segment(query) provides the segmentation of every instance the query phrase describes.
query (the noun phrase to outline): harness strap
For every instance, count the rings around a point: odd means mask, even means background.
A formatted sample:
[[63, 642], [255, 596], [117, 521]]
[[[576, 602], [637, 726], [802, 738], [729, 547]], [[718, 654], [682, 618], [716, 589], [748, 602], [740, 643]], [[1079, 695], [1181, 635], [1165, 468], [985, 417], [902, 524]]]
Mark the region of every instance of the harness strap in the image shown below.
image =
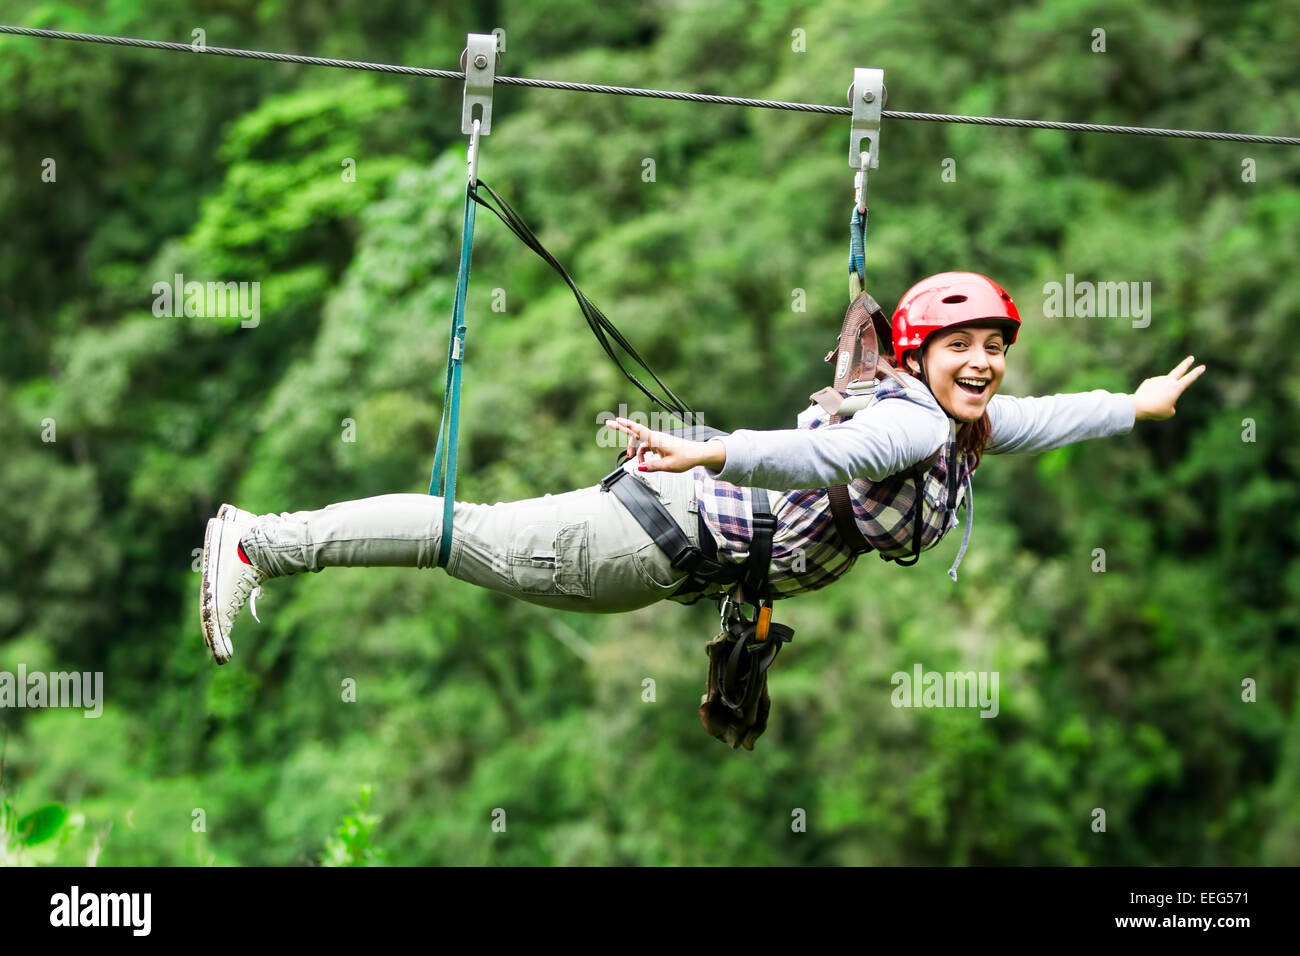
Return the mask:
[[835, 525], [843, 541], [848, 545], [855, 557], [873, 550], [858, 526], [846, 484], [837, 484], [828, 487], [828, 498]]
[[[837, 412], [842, 407], [850, 383], [855, 381], [874, 382], [881, 362], [877, 339], [888, 327], [888, 322], [878, 303], [867, 292], [860, 292], [846, 311], [836, 349], [826, 356], [827, 362], [836, 356], [836, 362], [833, 386], [822, 390], [809, 397], [829, 413], [828, 424], [837, 424], [843, 419]], [[841, 538], [856, 556], [873, 550], [858, 527], [846, 485], [839, 484], [828, 487], [829, 503], [835, 524]], [[862, 236], [859, 209], [854, 207], [853, 243], [850, 258], [851, 271], [855, 269], [854, 262], [861, 262]]]
[[855, 298], [865, 287], [865, 262], [864, 243], [867, 224], [867, 209], [864, 202], [860, 205], [855, 201], [851, 223], [851, 233], [849, 265], [851, 298]]
[[698, 547], [694, 546], [676, 520], [663, 505], [656, 494], [639, 480], [626, 480], [630, 475], [621, 465], [601, 480], [601, 491], [612, 491], [671, 561], [673, 568], [687, 571], [688, 577], [671, 597], [685, 596], [702, 591], [710, 582], [730, 587], [741, 584], [745, 600], [757, 603], [771, 598], [768, 580], [776, 520], [770, 509], [766, 489], [749, 488], [753, 513], [753, 532], [749, 554], [742, 565], [719, 562], [706, 556]]
[[767, 588], [773, 539], [776, 528], [776, 520], [770, 509], [767, 490], [757, 488], [749, 488], [751, 498], [752, 526], [753, 532], [748, 556], [744, 566], [742, 583], [745, 599], [757, 603], [760, 599], [768, 597]]
[[[845, 483], [828, 487], [828, 501], [837, 531], [856, 557], [874, 550], [860, 530]], [[925, 472], [943, 450], [939, 449], [923, 462], [914, 466], [911, 473], [914, 483], [916, 503], [912, 512], [914, 523], [912, 555], [904, 559], [881, 556], [886, 560], [893, 560], [902, 566], [912, 566], [920, 558], [923, 529], [923, 508]], [[949, 466], [950, 501], [949, 512], [953, 510], [956, 490], [951, 481], [954, 465], [950, 457]]]
[[[462, 232], [462, 247], [453, 310], [443, 408], [429, 493], [433, 496], [440, 483], [444, 506], [441, 539], [436, 565], [446, 567], [451, 549], [457, 465], [459, 402], [466, 327], [464, 320], [465, 303], [472, 251], [475, 216], [475, 204], [471, 199], [473, 192], [472, 184], [467, 184]], [[446, 472], [443, 477], [443, 459], [444, 431], [447, 443]]]
[[671, 561], [673, 569], [686, 570], [690, 576], [704, 581], [732, 585], [741, 579], [743, 568], [709, 559], [694, 545], [654, 492], [641, 482], [633, 478], [620, 465], [600, 482], [601, 491], [612, 491]]
[[[589, 326], [606, 353], [628, 380], [657, 405], [689, 422], [701, 421], [701, 416], [664, 384], [631, 344], [605, 315], [580, 289], [561, 263], [548, 251], [518, 213], [486, 183], [479, 179], [471, 195], [474, 202], [481, 204], [495, 215], [527, 246], [552, 268], [570, 288]], [[622, 364], [610, 343], [611, 339], [653, 378], [655, 382], [668, 396], [666, 400], [655, 394]], [[480, 189], [489, 195], [491, 202], [479, 195]]]
[[[912, 554], [906, 558], [892, 558], [899, 566], [910, 567], [916, 563], [920, 556], [923, 530], [924, 481], [925, 477], [923, 468], [919, 464], [913, 467], [912, 475], [914, 482], [915, 493], [914, 514], [914, 530], [912, 548]], [[892, 560], [886, 556], [881, 555], [887, 560]]]

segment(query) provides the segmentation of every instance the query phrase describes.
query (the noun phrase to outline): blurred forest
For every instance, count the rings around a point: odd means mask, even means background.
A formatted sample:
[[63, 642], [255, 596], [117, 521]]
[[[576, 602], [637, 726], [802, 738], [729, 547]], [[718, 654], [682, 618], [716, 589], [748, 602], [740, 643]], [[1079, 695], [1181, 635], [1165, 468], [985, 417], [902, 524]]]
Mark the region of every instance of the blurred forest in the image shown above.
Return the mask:
[[[554, 612], [452, 580], [441, 570], [347, 568], [274, 580], [235, 630], [233, 663], [216, 668], [199, 634], [196, 550], [220, 502], [268, 513], [426, 487], [439, 423], [465, 175], [459, 82], [0, 36], [0, 669], [103, 671], [103, 717], [66, 709], [0, 711], [8, 730], [3, 787], [17, 813], [58, 802], [72, 815], [36, 862], [109, 865], [528, 864], [1300, 864], [1299, 492], [1300, 333], [1300, 149], [885, 120], [869, 189], [868, 286], [888, 310], [919, 277], [953, 268], [984, 272], [1009, 288], [1026, 320], [1002, 390], [1013, 395], [1134, 387], [1193, 353], [1210, 367], [1171, 420], [1036, 457], [987, 458], [975, 478], [978, 519], [958, 585], [944, 575], [961, 539], [955, 532], [910, 570], [867, 557], [837, 586], [777, 606], [797, 634], [771, 674], [772, 723], [751, 754], [705, 734], [696, 714], [718, 612], [709, 602], [610, 616]], [[1277, 1], [816, 2], [468, 3], [386, 0], [64, 3], [3, 0], [0, 23], [188, 42], [201, 27], [209, 44], [455, 69], [468, 32], [506, 31], [500, 74], [841, 104], [855, 65], [884, 67], [891, 109], [1297, 135], [1300, 124], [1300, 5]], [[479, 176], [508, 199], [671, 387], [718, 428], [787, 428], [831, 374], [824, 363], [847, 306], [848, 118], [497, 86]], [[457, 498], [493, 503], [591, 486], [612, 468], [619, 444], [596, 424], [610, 410], [653, 411], [600, 351], [565, 285], [493, 217], [480, 211], [470, 286]], [[1001, 713], [891, 707], [892, 672], [998, 670]], [[155, 316], [153, 285], [185, 279], [260, 282], [260, 321]], [[1075, 280], [1152, 282], [1152, 319], [1045, 317], [1044, 285]]]

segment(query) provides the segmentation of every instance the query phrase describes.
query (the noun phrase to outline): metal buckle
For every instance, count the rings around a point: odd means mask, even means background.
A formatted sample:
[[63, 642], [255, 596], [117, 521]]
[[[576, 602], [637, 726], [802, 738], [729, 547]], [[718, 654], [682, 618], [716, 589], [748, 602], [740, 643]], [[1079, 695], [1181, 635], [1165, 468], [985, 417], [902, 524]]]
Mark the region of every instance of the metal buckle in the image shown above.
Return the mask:
[[671, 566], [677, 570], [684, 570], [693, 574], [699, 566], [703, 557], [702, 553], [688, 542], [671, 560]]
[[601, 491], [609, 491], [613, 484], [623, 477], [627, 475], [621, 464], [601, 480], [600, 485]]

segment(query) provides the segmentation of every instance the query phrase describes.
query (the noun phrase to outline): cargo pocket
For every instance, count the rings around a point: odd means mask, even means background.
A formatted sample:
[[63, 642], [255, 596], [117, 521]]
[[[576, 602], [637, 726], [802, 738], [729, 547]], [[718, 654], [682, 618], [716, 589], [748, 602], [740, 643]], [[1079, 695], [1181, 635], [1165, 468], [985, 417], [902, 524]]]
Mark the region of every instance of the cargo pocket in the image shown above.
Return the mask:
[[521, 530], [512, 544], [508, 556], [508, 572], [515, 588], [521, 593], [538, 594], [564, 594], [587, 598], [591, 597], [591, 582], [587, 522], [564, 524], [557, 522], [532, 523]]

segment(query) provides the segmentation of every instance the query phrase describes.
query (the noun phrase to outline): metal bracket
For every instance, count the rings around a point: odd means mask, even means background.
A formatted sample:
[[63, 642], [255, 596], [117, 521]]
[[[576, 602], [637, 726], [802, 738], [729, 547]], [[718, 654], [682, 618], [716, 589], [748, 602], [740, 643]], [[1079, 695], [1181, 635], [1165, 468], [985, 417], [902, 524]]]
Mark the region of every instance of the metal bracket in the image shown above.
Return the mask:
[[866, 68], [855, 68], [854, 81], [848, 92], [852, 115], [849, 163], [853, 169], [862, 169], [862, 153], [869, 153], [869, 169], [878, 168], [880, 119], [886, 96], [882, 69]]
[[492, 96], [496, 67], [500, 61], [496, 51], [497, 37], [492, 34], [468, 34], [467, 46], [461, 57], [461, 67], [465, 72], [465, 81], [462, 112], [462, 133], [470, 134], [474, 132], [474, 107], [479, 106], [481, 120], [478, 130], [479, 135], [489, 134], [491, 127]]

